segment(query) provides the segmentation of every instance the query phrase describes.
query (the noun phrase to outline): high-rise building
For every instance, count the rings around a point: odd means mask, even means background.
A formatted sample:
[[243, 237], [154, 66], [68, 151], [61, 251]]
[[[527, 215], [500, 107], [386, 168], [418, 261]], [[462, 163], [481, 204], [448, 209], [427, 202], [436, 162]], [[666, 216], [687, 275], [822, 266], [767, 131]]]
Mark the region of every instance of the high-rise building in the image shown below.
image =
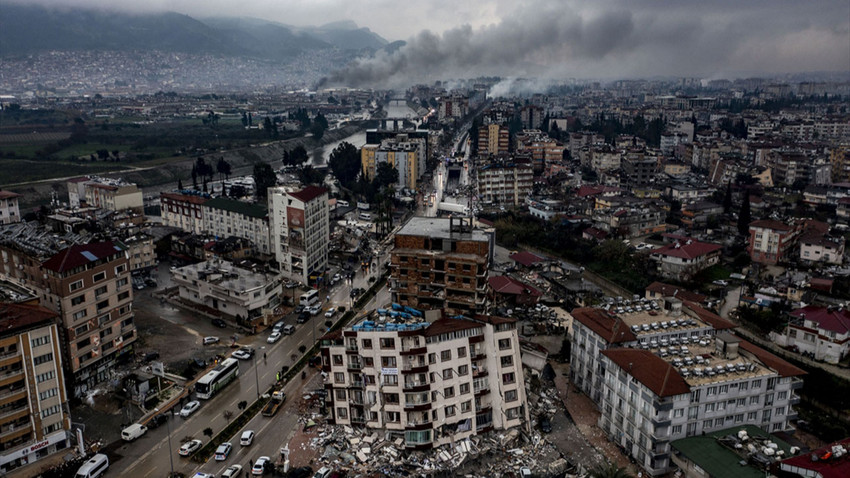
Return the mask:
[[161, 215], [163, 224], [168, 226], [177, 227], [185, 231], [197, 234], [202, 233], [204, 225], [203, 218], [203, 210], [202, 205], [210, 199], [208, 195], [192, 195], [176, 193], [160, 193]]
[[518, 427], [529, 429], [529, 417], [516, 321], [512, 319], [486, 316], [475, 316], [471, 318], [440, 318], [431, 323], [423, 322], [394, 324], [363, 321], [347, 329], [329, 334], [321, 339], [323, 368], [326, 372], [327, 401], [332, 423], [360, 427], [383, 432], [388, 440], [402, 439], [405, 449], [426, 449], [453, 443], [481, 433]]
[[265, 205], [254, 204], [220, 197], [208, 200], [201, 205], [203, 221], [203, 232], [207, 233], [222, 239], [232, 236], [250, 240], [256, 247], [257, 252], [270, 256], [272, 252], [269, 234], [270, 233], [268, 211]]
[[32, 305], [0, 303], [0, 358], [3, 362], [2, 391], [0, 395], [0, 472], [5, 473], [37, 461], [69, 447], [68, 433], [72, 422], [68, 412], [68, 398], [65, 387], [60, 340], [56, 313], [43, 307]]
[[426, 150], [426, 140], [422, 138], [409, 137], [403, 133], [394, 137], [385, 139], [378, 145], [370, 144], [364, 145], [361, 151], [361, 166], [366, 178], [370, 180], [374, 179], [379, 165], [383, 163], [389, 164], [399, 172], [397, 187], [415, 189], [417, 182], [425, 172]]
[[492, 235], [473, 227], [469, 218], [446, 218], [412, 217], [394, 236], [394, 248], [391, 254], [391, 285], [393, 302], [422, 309], [444, 309], [450, 314], [472, 315], [486, 312], [488, 306], [487, 295], [487, 279], [489, 266], [493, 256], [494, 240]]
[[482, 166], [477, 170], [479, 199], [484, 202], [493, 202], [504, 205], [519, 206], [533, 190], [533, 178], [534, 174], [531, 165], [527, 163], [500, 161]]
[[483, 155], [491, 154], [496, 156], [500, 153], [507, 153], [509, 150], [509, 132], [507, 128], [496, 123], [491, 123], [480, 127], [478, 133], [478, 154]]
[[323, 187], [309, 186], [300, 190], [283, 187], [268, 188], [268, 197], [272, 249], [284, 277], [312, 285], [324, 280], [324, 273], [327, 267], [330, 235], [329, 223], [328, 191]]
[[18, 202], [19, 194], [10, 191], [0, 190], [0, 224], [7, 224], [21, 221], [21, 217]]

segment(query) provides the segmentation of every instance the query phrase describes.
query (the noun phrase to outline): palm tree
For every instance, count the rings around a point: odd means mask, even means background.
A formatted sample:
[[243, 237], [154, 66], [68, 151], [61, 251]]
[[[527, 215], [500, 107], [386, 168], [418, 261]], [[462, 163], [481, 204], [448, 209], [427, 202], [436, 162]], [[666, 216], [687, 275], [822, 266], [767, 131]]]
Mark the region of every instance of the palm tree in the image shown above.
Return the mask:
[[598, 466], [592, 470], [588, 476], [590, 478], [633, 478], [633, 475], [625, 468], [620, 467], [614, 464], [609, 464], [606, 466]]

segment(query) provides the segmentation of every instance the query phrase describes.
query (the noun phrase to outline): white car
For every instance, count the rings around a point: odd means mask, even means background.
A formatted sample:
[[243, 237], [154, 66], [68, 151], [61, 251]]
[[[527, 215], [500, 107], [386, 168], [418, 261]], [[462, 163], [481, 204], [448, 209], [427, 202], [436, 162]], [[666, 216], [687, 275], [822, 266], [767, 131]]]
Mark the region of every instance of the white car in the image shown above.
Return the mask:
[[179, 415], [184, 418], [187, 418], [199, 408], [200, 408], [200, 402], [196, 401], [190, 401], [180, 410]]
[[262, 476], [265, 472], [265, 464], [271, 461], [268, 456], [262, 456], [257, 459], [252, 468], [252, 474], [256, 476]]
[[239, 478], [241, 474], [243, 467], [237, 464], [238, 465], [232, 465], [229, 467], [222, 473], [221, 478]]
[[249, 446], [252, 444], [254, 437], [254, 431], [252, 430], [247, 430], [242, 433], [242, 434], [240, 438], [240, 445], [243, 446]]
[[317, 304], [307, 309], [309, 313], [313, 316], [318, 315], [321, 311], [321, 305]]
[[214, 457], [216, 461], [222, 461], [226, 460], [230, 453], [232, 449], [232, 444], [228, 442], [225, 442], [218, 446], [215, 452]]
[[336, 309], [334, 307], [330, 307], [325, 313], [325, 317], [327, 318], [331, 318], [336, 313]]
[[271, 335], [267, 338], [267, 342], [272, 344], [277, 342], [278, 341], [279, 341], [282, 336], [281, 332], [277, 331], [275, 331], [271, 333]]
[[722, 280], [716, 280], [712, 282], [712, 284], [725, 287], [726, 286], [728, 285], [728, 281]]
[[253, 355], [253, 351], [250, 348], [244, 347], [232, 353], [232, 357], [242, 360], [247, 360], [251, 359]]
[[188, 456], [197, 451], [202, 445], [202, 441], [198, 439], [194, 439], [185, 443], [180, 447], [179, 452], [179, 456]]
[[204, 345], [207, 345], [214, 344], [219, 342], [219, 338], [214, 336], [207, 336], [209, 337], [204, 337], [203, 342]]

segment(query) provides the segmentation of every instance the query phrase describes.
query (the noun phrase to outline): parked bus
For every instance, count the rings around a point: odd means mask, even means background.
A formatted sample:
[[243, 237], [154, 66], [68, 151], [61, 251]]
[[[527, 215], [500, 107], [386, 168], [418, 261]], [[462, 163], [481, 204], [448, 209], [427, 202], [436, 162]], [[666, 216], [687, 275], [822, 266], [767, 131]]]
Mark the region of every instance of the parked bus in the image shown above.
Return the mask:
[[209, 399], [225, 386], [237, 377], [239, 367], [238, 360], [231, 358], [224, 360], [216, 367], [201, 378], [195, 385], [195, 391], [198, 398], [203, 399]]
[[311, 290], [300, 297], [300, 305], [306, 307], [311, 307], [315, 305], [319, 304], [320, 300], [319, 298], [319, 294], [317, 290]]

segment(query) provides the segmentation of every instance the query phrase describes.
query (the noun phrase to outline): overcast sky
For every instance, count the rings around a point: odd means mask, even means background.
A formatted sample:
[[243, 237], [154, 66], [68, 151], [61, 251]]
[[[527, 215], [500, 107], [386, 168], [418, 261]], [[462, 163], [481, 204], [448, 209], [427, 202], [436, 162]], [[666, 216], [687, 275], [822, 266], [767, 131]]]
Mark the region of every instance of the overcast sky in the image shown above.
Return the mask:
[[410, 44], [395, 54], [360, 62], [339, 75], [362, 83], [394, 81], [401, 82], [428, 77], [468, 77], [480, 75], [562, 77], [615, 77], [671, 75], [707, 78], [739, 76], [743, 74], [815, 71], [850, 71], [850, 0], [623, 0], [276, 0], [12, 0], [29, 4], [90, 6], [131, 11], [175, 11], [199, 18], [218, 15], [249, 16], [295, 25], [317, 25], [340, 20], [351, 20], [380, 34], [389, 41], [406, 40]]

